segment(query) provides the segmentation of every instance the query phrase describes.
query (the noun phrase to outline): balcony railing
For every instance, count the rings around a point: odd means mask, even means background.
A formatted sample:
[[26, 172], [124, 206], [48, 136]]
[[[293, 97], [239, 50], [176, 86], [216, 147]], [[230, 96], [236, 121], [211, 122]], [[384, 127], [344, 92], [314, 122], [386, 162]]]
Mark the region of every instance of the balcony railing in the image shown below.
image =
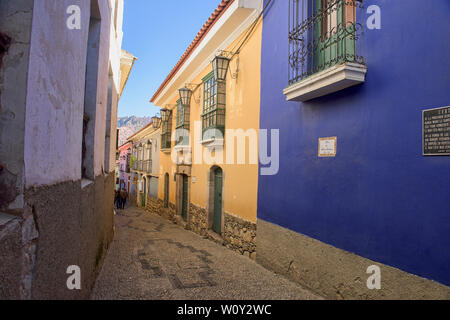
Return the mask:
[[362, 0], [290, 0], [289, 11], [289, 84], [293, 84], [331, 67], [349, 62], [364, 64], [364, 58], [356, 54], [356, 42], [363, 31], [363, 26], [356, 21], [356, 16], [361, 11], [356, 9], [362, 8]]
[[141, 170], [147, 173], [152, 173], [152, 160], [147, 160], [143, 161], [143, 170]]
[[152, 160], [139, 160], [135, 162], [132, 167], [132, 170], [137, 171], [145, 172], [148, 173], [152, 173]]

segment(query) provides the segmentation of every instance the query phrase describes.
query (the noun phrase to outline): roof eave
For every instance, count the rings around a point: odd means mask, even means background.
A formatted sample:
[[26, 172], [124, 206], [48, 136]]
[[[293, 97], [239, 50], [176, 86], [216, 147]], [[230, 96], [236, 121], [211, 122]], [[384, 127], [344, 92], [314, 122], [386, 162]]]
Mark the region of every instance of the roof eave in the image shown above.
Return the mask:
[[178, 62], [166, 78], [150, 100], [151, 103], [155, 103], [155, 102], [159, 95], [170, 81], [175, 75], [181, 67], [192, 54], [194, 50], [195, 50], [215, 24], [222, 16], [235, 0], [223, 0], [218, 7], [203, 26], [193, 41], [182, 56]]

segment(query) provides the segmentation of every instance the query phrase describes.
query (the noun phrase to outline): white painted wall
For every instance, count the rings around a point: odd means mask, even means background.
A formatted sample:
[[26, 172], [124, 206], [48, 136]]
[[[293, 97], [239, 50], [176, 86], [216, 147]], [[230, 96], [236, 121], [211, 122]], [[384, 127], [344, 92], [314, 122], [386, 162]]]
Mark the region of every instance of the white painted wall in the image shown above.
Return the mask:
[[[81, 180], [82, 135], [84, 100], [86, 55], [89, 26], [90, 0], [34, 0], [34, 7], [26, 104], [25, 137], [25, 150], [24, 154], [26, 187], [52, 184], [69, 180]], [[120, 83], [120, 60], [122, 33], [123, 0], [119, 0], [118, 25], [120, 29], [117, 37], [112, 21], [114, 0], [98, 0], [102, 22], [98, 82], [94, 145], [94, 176], [102, 175], [105, 165], [106, 108], [110, 65], [116, 91]], [[81, 30], [69, 30], [65, 24], [69, 15], [65, 12], [70, 5], [78, 5], [81, 9]], [[113, 115], [111, 130], [111, 144], [115, 147], [115, 130], [117, 121], [116, 114]], [[114, 99], [113, 113], [117, 112], [117, 99]], [[114, 156], [111, 156], [111, 168], [114, 168]]]
[[[122, 29], [123, 23], [124, 0], [109, 0], [111, 11], [111, 16], [114, 20], [114, 13], [116, 9], [116, 2], [117, 4], [117, 22], [112, 21], [110, 25], [110, 39], [109, 58], [113, 81], [112, 113], [111, 120], [112, 123], [110, 133], [110, 150], [109, 171], [112, 172], [115, 166], [116, 139], [117, 119], [117, 115], [119, 99], [118, 95], [119, 93], [121, 75], [120, 66], [120, 60], [122, 52], [122, 48], [123, 33]], [[115, 29], [115, 25], [117, 25], [117, 30]]]
[[105, 146], [106, 122], [106, 112], [108, 97], [109, 70], [110, 58], [110, 38], [112, 18], [113, 13], [110, 5], [110, 1], [106, 1], [99, 1], [100, 7], [100, 14], [102, 18], [101, 22], [102, 24], [100, 36], [99, 63], [97, 99], [97, 106], [95, 120], [94, 157], [94, 175], [96, 177], [105, 172], [104, 164]]
[[[67, 180], [76, 180], [81, 178], [81, 171], [82, 119], [83, 115], [86, 54], [89, 22], [89, 1], [59, 0], [34, 0], [34, 6], [26, 105], [25, 136], [24, 160], [25, 164], [25, 186], [50, 184]], [[78, 4], [81, 9], [81, 30], [70, 30], [66, 27], [67, 7], [73, 4]]]

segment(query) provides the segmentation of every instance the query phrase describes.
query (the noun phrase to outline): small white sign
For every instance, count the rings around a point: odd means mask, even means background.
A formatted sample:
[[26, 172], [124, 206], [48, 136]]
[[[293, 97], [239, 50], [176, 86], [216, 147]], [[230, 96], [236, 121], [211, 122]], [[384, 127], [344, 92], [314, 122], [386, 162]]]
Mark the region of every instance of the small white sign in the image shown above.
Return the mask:
[[337, 137], [329, 137], [327, 138], [320, 138], [319, 141], [319, 157], [335, 157], [337, 153]]

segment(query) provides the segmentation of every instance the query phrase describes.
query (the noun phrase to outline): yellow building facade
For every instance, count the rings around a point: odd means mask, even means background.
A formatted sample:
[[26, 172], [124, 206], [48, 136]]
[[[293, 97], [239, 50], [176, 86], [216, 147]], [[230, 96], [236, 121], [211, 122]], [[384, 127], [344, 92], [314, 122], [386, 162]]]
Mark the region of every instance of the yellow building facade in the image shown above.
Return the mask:
[[[164, 210], [173, 218], [195, 232], [222, 242], [231, 249], [253, 258], [255, 254], [258, 178], [258, 151], [260, 88], [260, 67], [262, 24], [259, 14], [262, 9], [262, 1], [223, 1], [152, 99], [153, 103], [162, 108], [162, 136], [159, 169], [158, 210]], [[212, 61], [218, 56], [226, 57], [229, 64], [225, 81], [218, 80], [219, 73], [214, 74]], [[186, 87], [192, 95], [189, 106], [181, 102], [179, 89]], [[181, 129], [185, 130], [185, 140], [178, 139]]]

